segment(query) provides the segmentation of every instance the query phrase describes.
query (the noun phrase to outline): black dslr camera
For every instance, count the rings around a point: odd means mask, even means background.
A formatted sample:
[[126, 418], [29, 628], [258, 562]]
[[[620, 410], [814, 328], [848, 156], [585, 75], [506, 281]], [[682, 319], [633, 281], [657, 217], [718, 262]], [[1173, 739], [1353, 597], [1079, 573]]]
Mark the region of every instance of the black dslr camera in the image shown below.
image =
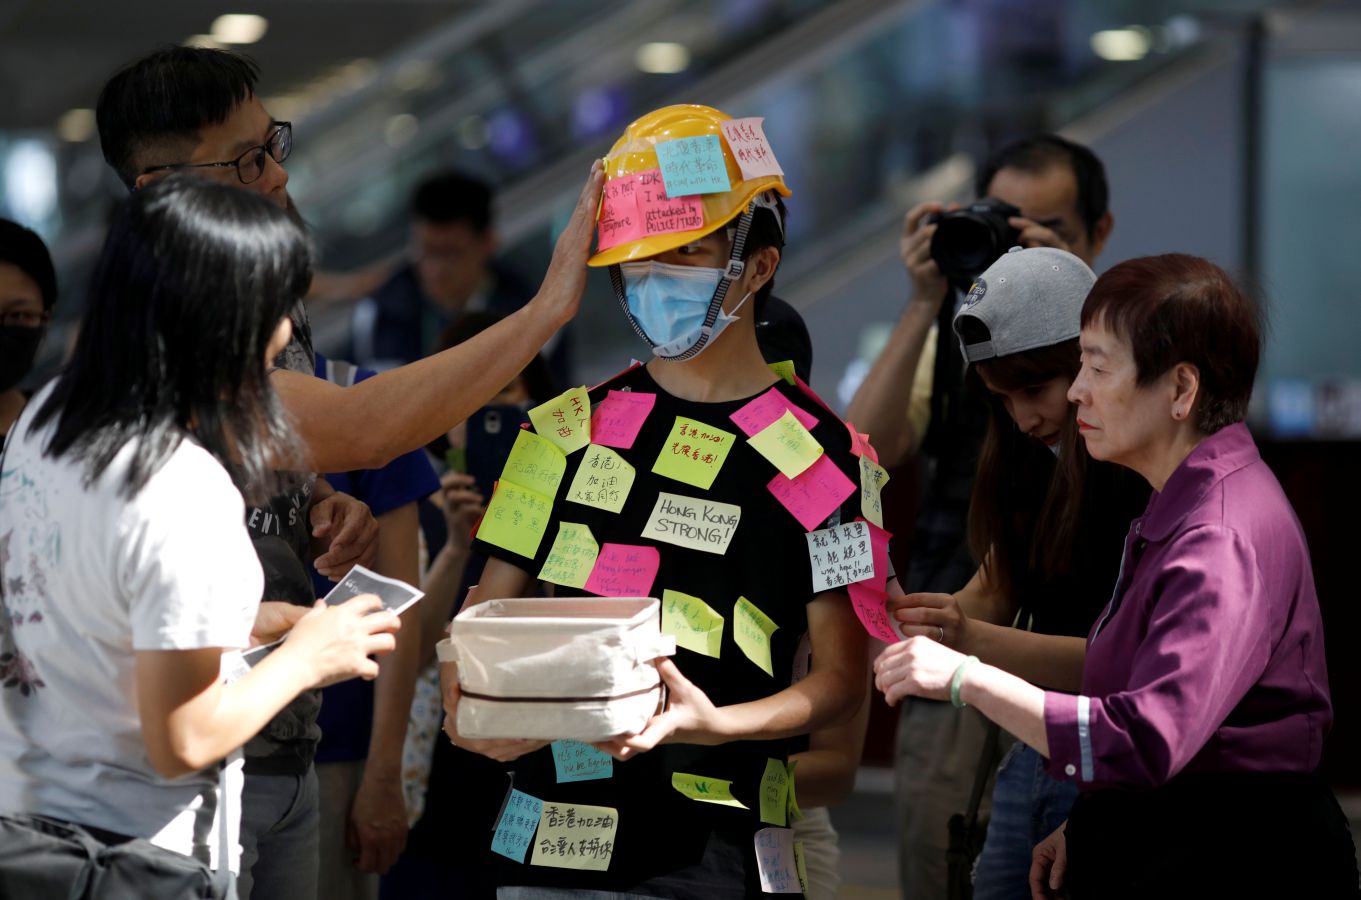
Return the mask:
[[982, 198], [960, 209], [932, 215], [925, 221], [938, 225], [931, 242], [930, 250], [942, 273], [952, 284], [966, 287], [1004, 253], [1019, 242], [1019, 232], [1009, 224], [1009, 218], [1022, 215], [1017, 207], [994, 198]]

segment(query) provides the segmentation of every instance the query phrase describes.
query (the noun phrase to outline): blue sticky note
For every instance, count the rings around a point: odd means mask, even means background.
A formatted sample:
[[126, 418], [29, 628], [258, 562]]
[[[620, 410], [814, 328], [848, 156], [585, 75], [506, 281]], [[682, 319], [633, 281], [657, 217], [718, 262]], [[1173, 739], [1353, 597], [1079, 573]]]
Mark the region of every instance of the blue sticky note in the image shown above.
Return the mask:
[[497, 825], [491, 847], [494, 852], [523, 864], [538, 827], [543, 807], [542, 801], [512, 788]]
[[655, 146], [666, 193], [671, 197], [729, 191], [731, 187], [719, 137], [711, 134], [662, 142]]
[[578, 741], [560, 740], [551, 744], [556, 770], [558, 783], [605, 779], [613, 776], [613, 758], [589, 745]]

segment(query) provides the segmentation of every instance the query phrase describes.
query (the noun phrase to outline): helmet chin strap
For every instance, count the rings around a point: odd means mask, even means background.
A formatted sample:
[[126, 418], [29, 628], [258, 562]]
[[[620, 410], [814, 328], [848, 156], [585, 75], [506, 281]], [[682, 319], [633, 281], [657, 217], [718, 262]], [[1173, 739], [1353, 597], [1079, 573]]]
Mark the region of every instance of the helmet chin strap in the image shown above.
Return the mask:
[[[731, 284], [742, 277], [746, 266], [742, 257], [756, 206], [765, 204], [758, 202], [759, 195], [750, 202], [738, 220], [730, 254], [723, 276], [716, 287], [701, 328], [699, 340], [690, 348], [682, 353], [672, 356], [658, 356], [663, 359], [678, 361], [691, 359], [704, 349], [712, 335], [714, 326], [722, 309], [722, 305]], [[638, 325], [629, 311], [621, 267], [616, 264], [609, 267], [611, 283], [617, 299], [636, 333], [655, 350], [656, 346]]]

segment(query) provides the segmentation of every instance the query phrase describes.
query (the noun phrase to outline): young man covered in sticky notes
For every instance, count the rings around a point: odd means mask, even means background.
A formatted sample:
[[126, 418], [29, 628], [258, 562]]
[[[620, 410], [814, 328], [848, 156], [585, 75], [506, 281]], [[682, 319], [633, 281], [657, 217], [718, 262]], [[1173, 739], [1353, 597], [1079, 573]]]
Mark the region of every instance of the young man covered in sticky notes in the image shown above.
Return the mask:
[[[654, 112], [632, 124], [605, 161], [611, 179], [633, 179], [611, 210], [593, 266], [609, 266], [621, 308], [654, 357], [588, 392], [590, 406], [612, 406], [599, 431], [610, 443], [565, 450], [565, 466], [542, 539], [533, 549], [498, 532], [474, 545], [490, 559], [470, 603], [529, 594], [536, 578], [552, 580], [558, 597], [621, 585], [663, 601], [661, 628], [677, 638], [676, 656], [656, 663], [669, 689], [669, 704], [638, 733], [598, 745], [617, 760], [607, 778], [560, 779], [551, 749], [537, 741], [476, 741], [457, 736], [458, 674], [444, 668], [447, 726], [456, 744], [514, 764], [514, 789], [556, 808], [607, 809], [614, 829], [582, 857], [566, 846], [534, 845], [523, 862], [501, 853], [495, 860], [502, 887], [572, 889], [709, 900], [737, 900], [763, 894], [756, 834], [778, 817], [769, 797], [769, 774], [806, 746], [803, 735], [850, 720], [865, 698], [866, 638], [842, 584], [816, 591], [807, 532], [852, 522], [860, 515], [859, 466], [848, 429], [799, 383], [788, 383], [765, 364], [753, 326], [769, 296], [783, 244], [785, 187], [781, 175], [745, 176], [721, 132], [727, 116], [704, 106], [676, 106]], [[717, 136], [682, 157], [717, 143], [728, 189], [670, 200], [655, 144], [700, 135]], [[581, 471], [605, 472], [604, 460], [633, 476], [608, 505], [582, 495]], [[609, 570], [583, 579], [573, 547], [600, 547], [596, 564]], [[795, 653], [807, 633], [816, 666], [794, 685]], [[626, 406], [618, 397], [649, 397]]]

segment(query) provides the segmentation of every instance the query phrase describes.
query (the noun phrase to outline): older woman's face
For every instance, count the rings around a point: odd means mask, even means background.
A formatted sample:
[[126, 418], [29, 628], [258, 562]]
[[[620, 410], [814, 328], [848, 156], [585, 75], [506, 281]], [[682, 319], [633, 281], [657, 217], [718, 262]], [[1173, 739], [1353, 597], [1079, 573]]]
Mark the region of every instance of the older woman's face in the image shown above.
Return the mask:
[[1092, 458], [1117, 463], [1142, 471], [1141, 462], [1158, 453], [1163, 437], [1176, 428], [1171, 416], [1168, 392], [1162, 383], [1166, 376], [1142, 387], [1137, 385], [1137, 368], [1129, 341], [1097, 325], [1082, 328], [1080, 339], [1081, 368], [1068, 393], [1068, 400], [1076, 405], [1079, 431]]

